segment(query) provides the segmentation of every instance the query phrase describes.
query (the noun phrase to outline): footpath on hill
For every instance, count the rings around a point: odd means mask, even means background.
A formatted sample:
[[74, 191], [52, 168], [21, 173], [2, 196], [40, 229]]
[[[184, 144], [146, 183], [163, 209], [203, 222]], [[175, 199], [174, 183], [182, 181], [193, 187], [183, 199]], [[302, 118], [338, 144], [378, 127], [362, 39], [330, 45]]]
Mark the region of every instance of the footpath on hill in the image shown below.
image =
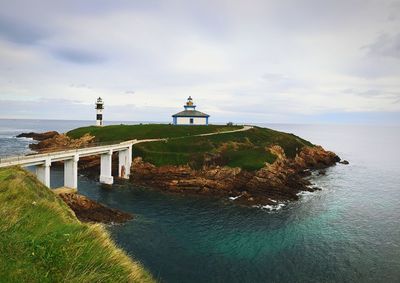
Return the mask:
[[[218, 132], [214, 132], [201, 134], [192, 135], [189, 137], [199, 137], [217, 135], [230, 133], [241, 132], [249, 130], [253, 128], [253, 126], [248, 126], [244, 125], [243, 128], [235, 130], [231, 130]], [[149, 139], [138, 140], [136, 143], [152, 142], [159, 141], [165, 141], [169, 139], [177, 139], [182, 138], [186, 138], [189, 136], [183, 136], [181, 137], [167, 138]]]

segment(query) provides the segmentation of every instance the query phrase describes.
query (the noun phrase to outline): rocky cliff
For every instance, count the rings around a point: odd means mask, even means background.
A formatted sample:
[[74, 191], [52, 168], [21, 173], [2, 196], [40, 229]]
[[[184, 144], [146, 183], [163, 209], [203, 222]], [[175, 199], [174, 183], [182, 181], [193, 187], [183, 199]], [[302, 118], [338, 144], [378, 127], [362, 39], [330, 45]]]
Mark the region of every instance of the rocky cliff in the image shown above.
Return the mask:
[[259, 205], [274, 204], [278, 201], [297, 200], [299, 191], [312, 191], [316, 189], [310, 187], [311, 184], [304, 177], [310, 174], [310, 170], [315, 169], [321, 169], [333, 165], [341, 159], [334, 153], [329, 151], [325, 151], [322, 147], [304, 147], [295, 158], [287, 158], [283, 150], [280, 146], [270, 146], [269, 150], [278, 157], [273, 164], [267, 164], [262, 168], [254, 172], [245, 171], [240, 168], [235, 168], [216, 166], [205, 166], [199, 170], [195, 170], [186, 165], [184, 166], [163, 166], [157, 167], [147, 162], [144, 162], [141, 157], [134, 158], [132, 166], [130, 178], [133, 183], [162, 189], [167, 191], [192, 194], [197, 194], [223, 196], [229, 196], [239, 203], [251, 205]]
[[102, 204], [97, 202], [90, 199], [85, 196], [74, 193], [62, 193], [58, 195], [75, 213], [76, 217], [80, 220], [84, 222], [90, 222], [113, 223], [122, 223], [127, 221], [133, 218], [131, 214], [114, 209], [108, 207]]
[[87, 134], [82, 137], [78, 139], [73, 139], [64, 134], [58, 134], [57, 132], [53, 132], [56, 134], [50, 135], [46, 139], [42, 136], [33, 136], [33, 139], [40, 141], [39, 143], [35, 144], [30, 144], [31, 149], [42, 153], [54, 151], [80, 148], [89, 146], [94, 143], [94, 137], [88, 134]]
[[40, 141], [48, 139], [60, 134], [56, 131], [47, 131], [49, 132], [39, 133], [32, 132], [26, 133], [22, 133], [16, 136], [19, 138], [23, 137], [27, 138], [31, 138], [35, 140]]

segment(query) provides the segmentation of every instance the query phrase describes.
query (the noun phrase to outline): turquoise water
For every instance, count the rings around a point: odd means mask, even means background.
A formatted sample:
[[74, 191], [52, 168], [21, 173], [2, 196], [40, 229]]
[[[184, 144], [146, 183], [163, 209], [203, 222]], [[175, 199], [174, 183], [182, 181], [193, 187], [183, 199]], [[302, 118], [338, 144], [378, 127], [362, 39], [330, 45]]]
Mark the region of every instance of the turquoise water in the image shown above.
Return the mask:
[[[144, 264], [162, 282], [400, 282], [400, 149], [400, 127], [288, 125], [267, 125], [272, 128], [292, 132], [334, 151], [351, 162], [349, 166], [339, 165], [328, 169], [326, 175], [313, 177], [313, 182], [324, 190], [302, 196], [300, 201], [291, 203], [277, 211], [236, 206], [231, 201], [199, 197], [182, 197], [134, 187], [117, 187], [110, 191], [101, 189], [98, 183], [81, 176], [79, 180], [79, 192], [110, 206], [131, 212], [135, 215], [135, 219], [122, 225], [113, 225], [108, 227], [118, 245]], [[52, 186], [61, 186], [63, 172], [52, 168]]]

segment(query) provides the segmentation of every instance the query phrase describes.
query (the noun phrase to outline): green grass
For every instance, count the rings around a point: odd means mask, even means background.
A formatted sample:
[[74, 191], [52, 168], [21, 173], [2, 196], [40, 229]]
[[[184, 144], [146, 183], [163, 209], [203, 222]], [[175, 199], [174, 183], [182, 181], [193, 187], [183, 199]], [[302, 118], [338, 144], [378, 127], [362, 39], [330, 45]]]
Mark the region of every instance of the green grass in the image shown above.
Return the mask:
[[198, 168], [202, 166], [207, 156], [219, 155], [218, 165], [224, 165], [232, 167], [240, 167], [246, 170], [251, 171], [260, 169], [267, 163], [273, 163], [276, 158], [267, 148], [272, 145], [280, 145], [284, 150], [287, 156], [293, 158], [303, 146], [313, 146], [311, 143], [292, 134], [284, 133], [264, 128], [256, 127], [247, 131], [200, 137], [188, 137], [171, 139], [165, 141], [137, 144], [133, 146], [134, 156], [142, 156], [145, 161], [150, 162], [157, 166], [168, 165], [181, 165], [188, 164], [194, 168]]
[[120, 249], [116, 247], [106, 230], [100, 224], [85, 224], [78, 221], [74, 214], [65, 203], [60, 200], [56, 195], [38, 181], [35, 176], [17, 167], [0, 169], [0, 282], [153, 282], [151, 275], [139, 264], [131, 259]]
[[250, 171], [257, 170], [263, 167], [267, 163], [273, 163], [277, 157], [268, 151], [262, 148], [258, 147], [256, 148], [252, 148], [236, 150], [231, 150], [224, 152], [224, 156], [226, 161], [226, 165], [230, 167], [240, 167], [246, 170]]
[[134, 145], [133, 150], [134, 156], [142, 156], [145, 161], [150, 162], [157, 166], [168, 165], [182, 165], [187, 164], [194, 168], [200, 168], [208, 157], [218, 155], [218, 165], [242, 168], [249, 171], [260, 169], [267, 163], [271, 163], [277, 158], [266, 149], [272, 145], [279, 145], [284, 149], [286, 156], [293, 158], [303, 146], [313, 146], [311, 143], [294, 135], [265, 128], [255, 127], [252, 130], [201, 137], [193, 135], [215, 132], [220, 132], [240, 129], [242, 126], [220, 126], [216, 125], [202, 126], [178, 126], [162, 124], [146, 124], [144, 125], [117, 125], [102, 127], [86, 127], [73, 130], [67, 133], [71, 138], [78, 138], [88, 133], [96, 137], [97, 142], [108, 142], [135, 139], [162, 138], [168, 138], [168, 141], [153, 142]]
[[67, 135], [72, 138], [79, 138], [88, 133], [96, 137], [96, 141], [103, 142], [122, 141], [126, 140], [139, 139], [168, 138], [188, 136], [201, 134], [222, 131], [227, 131], [242, 128], [241, 126], [227, 126], [219, 125], [197, 126], [177, 126], [165, 124], [144, 124], [142, 125], [113, 125], [102, 127], [98, 127], [94, 126], [77, 128], [68, 132]]

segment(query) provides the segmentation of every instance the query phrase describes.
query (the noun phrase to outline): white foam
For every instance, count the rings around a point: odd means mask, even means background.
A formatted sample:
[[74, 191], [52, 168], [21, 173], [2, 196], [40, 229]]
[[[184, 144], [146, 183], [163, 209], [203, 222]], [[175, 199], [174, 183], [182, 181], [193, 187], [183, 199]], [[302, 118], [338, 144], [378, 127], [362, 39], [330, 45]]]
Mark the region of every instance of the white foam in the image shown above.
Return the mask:
[[298, 196], [302, 196], [313, 195], [314, 193], [315, 192], [306, 191], [302, 191], [296, 194]]
[[256, 205], [252, 207], [254, 207], [264, 209], [266, 209], [270, 211], [275, 211], [279, 210], [286, 205], [282, 203], [278, 203], [277, 205]]
[[239, 196], [229, 197], [229, 200], [236, 200], [238, 198], [242, 196], [240, 194]]
[[16, 138], [20, 140], [33, 141], [33, 138], [27, 137], [15, 137], [15, 136], [12, 138]]

